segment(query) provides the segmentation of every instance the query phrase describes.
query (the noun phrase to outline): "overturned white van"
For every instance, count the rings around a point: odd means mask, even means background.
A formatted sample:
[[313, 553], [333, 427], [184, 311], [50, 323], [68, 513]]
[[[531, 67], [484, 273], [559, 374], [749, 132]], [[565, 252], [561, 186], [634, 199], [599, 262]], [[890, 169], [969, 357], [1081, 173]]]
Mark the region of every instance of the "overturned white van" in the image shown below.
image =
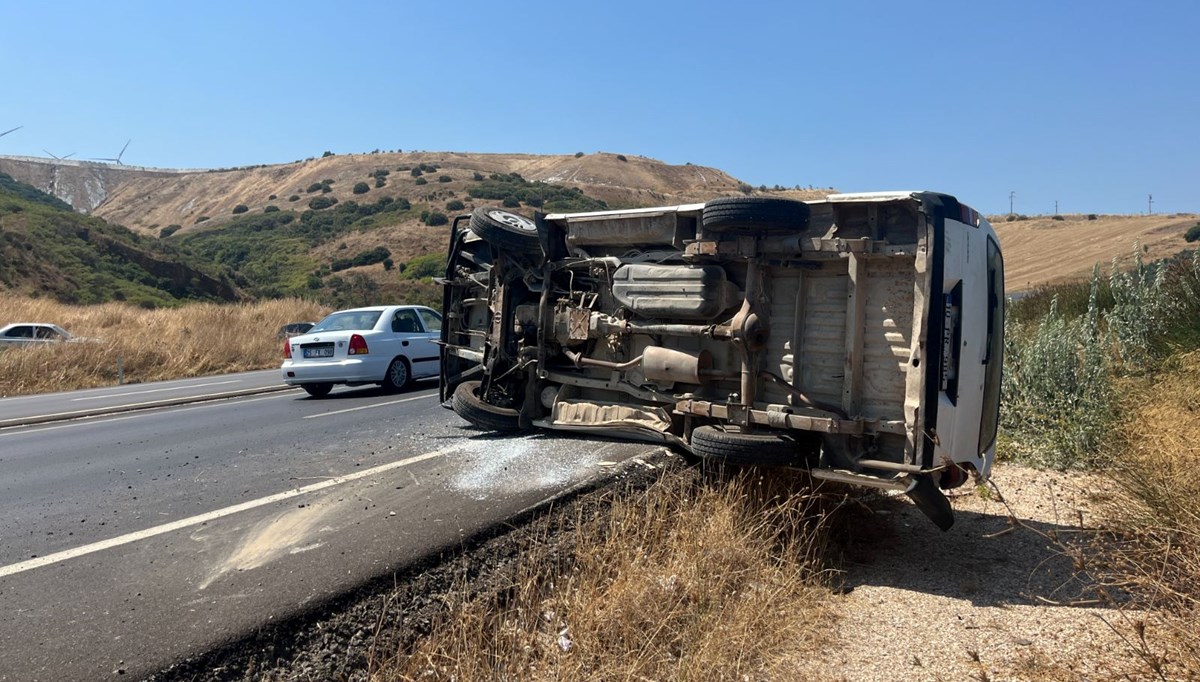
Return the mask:
[[814, 203], [767, 197], [731, 197], [702, 204], [534, 217], [484, 207], [454, 222], [444, 287], [442, 342], [442, 396], [466, 421], [488, 430], [561, 429], [669, 443], [711, 460], [740, 465], [804, 467], [813, 477], [906, 492], [938, 526], [949, 529], [954, 517], [942, 490], [990, 474], [997, 428], [1004, 326], [1003, 264], [996, 235], [984, 218], [951, 196], [926, 191], [834, 195]]

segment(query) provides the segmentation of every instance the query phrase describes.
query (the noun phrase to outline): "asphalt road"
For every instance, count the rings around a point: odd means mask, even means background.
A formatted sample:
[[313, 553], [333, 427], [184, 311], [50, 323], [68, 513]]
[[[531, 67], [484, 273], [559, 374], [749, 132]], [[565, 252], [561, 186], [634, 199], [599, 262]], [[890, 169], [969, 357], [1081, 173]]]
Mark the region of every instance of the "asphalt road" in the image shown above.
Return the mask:
[[435, 385], [420, 384], [411, 392], [392, 396], [374, 388], [338, 389], [323, 401], [292, 391], [0, 430], [0, 680], [92, 680], [127, 675], [136, 679], [269, 622], [285, 617], [440, 551], [579, 484], [610, 474], [620, 463], [648, 452], [649, 446], [532, 435], [497, 439], [473, 430], [437, 402]]
[[140, 384], [131, 384], [78, 391], [0, 398], [0, 427], [37, 421], [50, 422], [121, 410], [133, 410], [194, 401], [234, 393], [248, 394], [278, 390], [299, 390], [283, 385], [279, 369]]

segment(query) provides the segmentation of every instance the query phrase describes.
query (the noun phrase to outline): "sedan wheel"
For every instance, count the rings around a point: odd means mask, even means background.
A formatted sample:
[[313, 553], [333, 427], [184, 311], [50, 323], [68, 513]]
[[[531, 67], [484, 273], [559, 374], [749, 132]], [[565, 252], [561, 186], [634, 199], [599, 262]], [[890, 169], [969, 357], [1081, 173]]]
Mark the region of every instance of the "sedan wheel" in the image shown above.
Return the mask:
[[391, 392], [400, 392], [407, 388], [411, 380], [411, 372], [407, 361], [402, 358], [398, 358], [392, 362], [388, 369], [384, 383], [384, 387]]
[[303, 384], [302, 387], [309, 395], [315, 398], [321, 398], [329, 394], [332, 389], [333, 385], [332, 383], [317, 383], [313, 384]]

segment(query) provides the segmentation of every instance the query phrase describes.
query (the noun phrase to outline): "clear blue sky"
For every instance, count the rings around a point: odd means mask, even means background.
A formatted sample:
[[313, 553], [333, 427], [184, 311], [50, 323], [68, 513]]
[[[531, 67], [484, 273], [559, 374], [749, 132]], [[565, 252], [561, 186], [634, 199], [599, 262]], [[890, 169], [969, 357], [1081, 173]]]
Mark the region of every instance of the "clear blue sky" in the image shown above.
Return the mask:
[[1011, 190], [1019, 213], [1051, 213], [1057, 198], [1062, 212], [1141, 213], [1151, 192], [1156, 212], [1200, 211], [1200, 3], [1192, 1], [1120, 2], [667, 2], [375, 1], [339, 2], [104, 2], [0, 0], [1, 132], [19, 124], [25, 127], [0, 139], [0, 154], [114, 156], [130, 137], [125, 163], [161, 167], [213, 167], [284, 162], [315, 155], [387, 149], [549, 153], [607, 151], [717, 167], [753, 184], [833, 186], [846, 191], [922, 188], [950, 192], [987, 213], [1006, 212]]

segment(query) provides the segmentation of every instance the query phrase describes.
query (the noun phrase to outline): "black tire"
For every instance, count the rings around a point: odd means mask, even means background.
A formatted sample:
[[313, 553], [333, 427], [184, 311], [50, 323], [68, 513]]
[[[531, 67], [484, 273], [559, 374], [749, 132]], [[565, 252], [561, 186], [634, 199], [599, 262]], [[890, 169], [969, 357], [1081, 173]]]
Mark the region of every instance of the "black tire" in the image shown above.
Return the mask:
[[301, 386], [312, 398], [322, 398], [329, 394], [333, 387], [333, 383], [314, 383], [310, 384], [302, 384]]
[[779, 431], [767, 431], [744, 433], [731, 426], [701, 426], [692, 431], [690, 445], [694, 453], [702, 458], [739, 466], [796, 466], [804, 463], [804, 451], [794, 438]]
[[534, 221], [522, 215], [490, 207], [479, 207], [473, 212], [469, 223], [470, 229], [486, 241], [499, 249], [525, 254], [536, 255], [542, 252]]
[[702, 224], [705, 232], [739, 235], [773, 235], [801, 233], [807, 229], [811, 213], [808, 205], [799, 201], [766, 197], [733, 197], [712, 200], [706, 203], [702, 213]]
[[411, 367], [407, 360], [403, 358], [395, 358], [389, 366], [382, 385], [388, 392], [400, 392], [406, 390], [412, 382], [412, 374]]
[[497, 431], [513, 431], [520, 430], [518, 409], [502, 408], [483, 402], [478, 396], [481, 384], [478, 380], [460, 383], [452, 396], [451, 405], [454, 412], [473, 425], [486, 430]]

